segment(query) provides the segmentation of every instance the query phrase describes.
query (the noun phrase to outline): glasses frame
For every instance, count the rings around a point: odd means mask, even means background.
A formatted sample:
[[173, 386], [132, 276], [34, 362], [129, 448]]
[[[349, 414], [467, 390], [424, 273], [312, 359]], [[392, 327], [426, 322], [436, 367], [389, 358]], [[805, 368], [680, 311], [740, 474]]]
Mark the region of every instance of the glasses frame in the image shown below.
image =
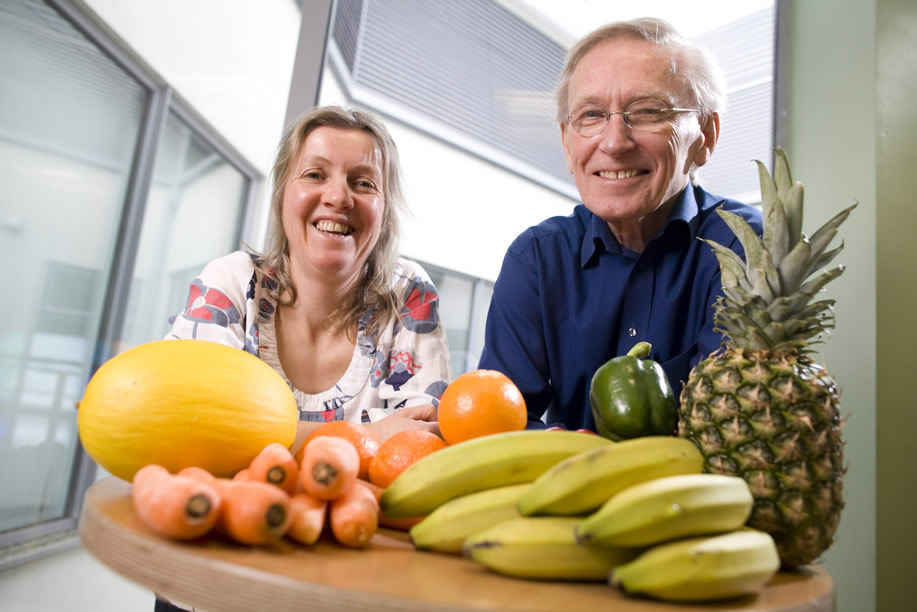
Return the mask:
[[[601, 135], [606, 130], [612, 116], [617, 115], [621, 115], [623, 121], [627, 127], [636, 131], [643, 132], [651, 132], [657, 127], [664, 125], [668, 122], [668, 116], [657, 124], [653, 124], [650, 129], [643, 127], [634, 126], [631, 122], [630, 116], [638, 111], [624, 110], [622, 111], [601, 111], [604, 121], [601, 127], [597, 132], [588, 134], [583, 134], [580, 128], [577, 128], [573, 121], [574, 115], [570, 114], [564, 120], [569, 126], [581, 136], [585, 138], [592, 138]], [[702, 113], [701, 109], [671, 107], [671, 108], [656, 109], [664, 113], [682, 113], [693, 112]]]

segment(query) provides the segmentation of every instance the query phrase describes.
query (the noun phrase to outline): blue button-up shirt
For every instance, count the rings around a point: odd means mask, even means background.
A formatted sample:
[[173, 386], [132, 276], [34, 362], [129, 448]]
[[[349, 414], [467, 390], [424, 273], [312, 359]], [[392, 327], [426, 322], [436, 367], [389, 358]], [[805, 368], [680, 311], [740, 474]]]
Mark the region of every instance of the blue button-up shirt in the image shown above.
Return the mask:
[[641, 254], [620, 246], [607, 224], [580, 204], [570, 216], [551, 218], [523, 232], [510, 246], [495, 286], [486, 325], [485, 345], [478, 367], [502, 371], [519, 387], [526, 401], [530, 427], [543, 427], [543, 421], [571, 429], [596, 429], [589, 405], [589, 385], [594, 372], [607, 360], [625, 353], [641, 340], [652, 344], [651, 358], [662, 365], [677, 397], [692, 367], [722, 344], [722, 334], [713, 330], [713, 304], [722, 290], [719, 266], [710, 246], [699, 239], [712, 239], [744, 256], [740, 242], [714, 211], [717, 206], [742, 215], [760, 235], [762, 214], [755, 207], [718, 197], [690, 184], [677, 198], [665, 227], [651, 239]]

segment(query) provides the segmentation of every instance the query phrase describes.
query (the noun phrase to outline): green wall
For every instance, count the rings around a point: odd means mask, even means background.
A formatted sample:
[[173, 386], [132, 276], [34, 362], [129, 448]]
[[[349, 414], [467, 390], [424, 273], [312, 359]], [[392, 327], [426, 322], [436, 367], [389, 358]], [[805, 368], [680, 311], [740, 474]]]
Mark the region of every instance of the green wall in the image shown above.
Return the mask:
[[810, 233], [843, 208], [858, 200], [859, 206], [839, 231], [846, 246], [835, 262], [846, 264], [846, 272], [827, 287], [826, 294], [836, 299], [836, 330], [819, 349], [821, 361], [834, 376], [842, 390], [841, 414], [848, 417], [845, 427], [847, 474], [845, 480], [846, 503], [836, 541], [822, 561], [837, 583], [837, 611], [842, 612], [866, 612], [876, 609], [876, 364], [876, 215], [876, 0], [791, 0], [784, 3], [789, 18], [786, 109], [786, 144], [795, 179], [805, 183], [805, 229]]
[[914, 473], [914, 438], [917, 426], [913, 387], [914, 374], [917, 369], [915, 346], [917, 339], [917, 277], [912, 264], [917, 258], [917, 202], [917, 118], [917, 4], [913, 0], [878, 0], [877, 5], [877, 76], [876, 85], [877, 127], [877, 342], [878, 348], [877, 403], [878, 407], [877, 440], [877, 610], [913, 610], [917, 599], [917, 584], [913, 564], [913, 549], [917, 542], [917, 526], [914, 510], [917, 506], [917, 478]]

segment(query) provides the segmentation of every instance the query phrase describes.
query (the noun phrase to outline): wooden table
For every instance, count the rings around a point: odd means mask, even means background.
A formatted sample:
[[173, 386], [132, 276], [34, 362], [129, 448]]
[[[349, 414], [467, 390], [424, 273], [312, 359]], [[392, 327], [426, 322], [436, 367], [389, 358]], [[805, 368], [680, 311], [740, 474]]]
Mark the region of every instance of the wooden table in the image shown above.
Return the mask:
[[112, 476], [93, 485], [87, 492], [80, 527], [83, 546], [102, 562], [129, 579], [174, 601], [187, 602], [209, 612], [294, 611], [365, 611], [404, 610], [430, 612], [482, 610], [610, 610], [628, 612], [723, 610], [832, 612], [834, 608], [834, 583], [829, 573], [814, 564], [795, 573], [780, 573], [760, 595], [717, 604], [675, 605], [628, 597], [606, 584], [532, 581], [501, 576], [461, 557], [415, 551], [404, 532], [382, 529], [375, 535], [369, 550], [348, 550], [326, 539], [309, 548], [286, 541], [266, 547], [244, 547], [215, 536], [190, 543], [171, 542], [155, 535], [134, 516], [128, 483]]

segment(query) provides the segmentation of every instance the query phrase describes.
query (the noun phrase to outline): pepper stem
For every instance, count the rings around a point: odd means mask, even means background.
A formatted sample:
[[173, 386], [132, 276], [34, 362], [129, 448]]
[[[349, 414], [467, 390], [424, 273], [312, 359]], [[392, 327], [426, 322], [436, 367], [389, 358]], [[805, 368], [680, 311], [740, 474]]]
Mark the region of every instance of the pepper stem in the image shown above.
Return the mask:
[[639, 342], [627, 352], [626, 356], [630, 357], [645, 358], [649, 356], [651, 352], [652, 347], [650, 343], [643, 341]]

